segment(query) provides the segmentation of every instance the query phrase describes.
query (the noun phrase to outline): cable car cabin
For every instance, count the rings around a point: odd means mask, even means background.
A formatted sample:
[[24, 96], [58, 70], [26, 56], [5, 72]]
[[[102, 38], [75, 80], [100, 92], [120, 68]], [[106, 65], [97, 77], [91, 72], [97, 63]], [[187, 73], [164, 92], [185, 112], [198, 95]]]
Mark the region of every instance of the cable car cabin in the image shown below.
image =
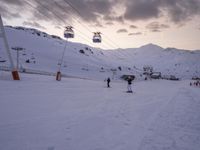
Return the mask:
[[99, 32], [95, 32], [93, 38], [93, 42], [96, 43], [101, 43], [102, 39], [101, 40], [101, 35], [100, 34], [102, 33]]
[[64, 32], [64, 37], [67, 38], [74, 38], [74, 32], [71, 26], [67, 26]]

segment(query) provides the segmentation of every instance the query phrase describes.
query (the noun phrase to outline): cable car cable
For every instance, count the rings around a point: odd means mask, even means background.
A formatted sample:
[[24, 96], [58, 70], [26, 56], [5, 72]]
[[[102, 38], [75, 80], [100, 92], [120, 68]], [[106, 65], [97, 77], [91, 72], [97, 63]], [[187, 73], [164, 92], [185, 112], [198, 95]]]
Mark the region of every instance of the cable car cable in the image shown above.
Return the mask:
[[[69, 2], [66, 0], [62, 0], [65, 2], [73, 9], [74, 9], [75, 12], [82, 18], [84, 18], [80, 12]], [[105, 34], [101, 34], [105, 36], [106, 36], [107, 40], [108, 39], [113, 43], [115, 43], [111, 41]], [[114, 48], [116, 47], [111, 46], [108, 42], [106, 42], [107, 44]], [[90, 29], [86, 27], [87, 29], [87, 30], [91, 32], [91, 30]], [[113, 44], [117, 47], [120, 48], [117, 44]], [[83, 25], [80, 21], [79, 23], [84, 26], [86, 25]], [[95, 29], [97, 29], [96, 26]], [[92, 26], [91, 23], [90, 25]]]

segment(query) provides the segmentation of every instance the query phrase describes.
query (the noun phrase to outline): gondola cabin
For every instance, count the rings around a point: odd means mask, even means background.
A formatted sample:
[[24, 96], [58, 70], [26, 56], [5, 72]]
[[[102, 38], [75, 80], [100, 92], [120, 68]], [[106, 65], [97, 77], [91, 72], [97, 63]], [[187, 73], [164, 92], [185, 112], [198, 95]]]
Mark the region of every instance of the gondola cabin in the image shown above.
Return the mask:
[[98, 32], [94, 32], [93, 41], [93, 43], [101, 43], [102, 39], [101, 40], [101, 35], [100, 34], [102, 33]]
[[64, 28], [66, 28], [64, 32], [64, 37], [67, 38], [74, 38], [74, 32], [72, 28], [74, 27], [68, 26], [66, 27]]

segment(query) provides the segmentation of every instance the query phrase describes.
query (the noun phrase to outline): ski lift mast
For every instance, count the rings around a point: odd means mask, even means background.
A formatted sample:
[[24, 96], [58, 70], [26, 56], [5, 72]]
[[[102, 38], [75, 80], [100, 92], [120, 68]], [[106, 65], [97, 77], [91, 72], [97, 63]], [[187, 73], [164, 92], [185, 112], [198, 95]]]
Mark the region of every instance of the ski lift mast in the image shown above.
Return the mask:
[[61, 80], [61, 69], [64, 58], [65, 53], [68, 40], [68, 38], [74, 38], [74, 34], [73, 27], [71, 26], [66, 26], [65, 29], [64, 33], [64, 37], [66, 38], [64, 49], [62, 55], [61, 62], [59, 64], [59, 68], [56, 76], [56, 80], [59, 81]]
[[14, 63], [12, 58], [9, 46], [8, 41], [6, 37], [6, 34], [4, 29], [3, 22], [0, 14], [0, 38], [2, 38], [4, 42], [5, 47], [8, 57], [8, 58], [10, 62], [10, 67], [12, 71], [12, 74], [13, 80], [20, 80], [19, 73], [18, 75], [18, 70], [14, 67]]

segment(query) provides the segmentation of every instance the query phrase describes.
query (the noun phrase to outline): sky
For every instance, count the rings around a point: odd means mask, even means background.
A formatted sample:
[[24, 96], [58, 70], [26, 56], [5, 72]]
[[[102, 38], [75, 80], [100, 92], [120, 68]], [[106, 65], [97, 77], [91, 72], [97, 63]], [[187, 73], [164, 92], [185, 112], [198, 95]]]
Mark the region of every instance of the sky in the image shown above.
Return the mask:
[[[160, 46], [164, 48], [171, 47], [190, 50], [200, 50], [200, 0], [41, 0], [0, 0], [0, 13], [3, 19], [4, 25], [19, 26], [29, 27], [38, 29], [47, 33], [57, 35], [63, 38], [64, 26], [72, 26], [75, 33], [75, 38], [69, 40], [72, 41], [106, 49], [131, 48], [139, 47], [146, 44], [152, 43]], [[102, 32], [102, 43], [92, 43], [93, 32]]]

